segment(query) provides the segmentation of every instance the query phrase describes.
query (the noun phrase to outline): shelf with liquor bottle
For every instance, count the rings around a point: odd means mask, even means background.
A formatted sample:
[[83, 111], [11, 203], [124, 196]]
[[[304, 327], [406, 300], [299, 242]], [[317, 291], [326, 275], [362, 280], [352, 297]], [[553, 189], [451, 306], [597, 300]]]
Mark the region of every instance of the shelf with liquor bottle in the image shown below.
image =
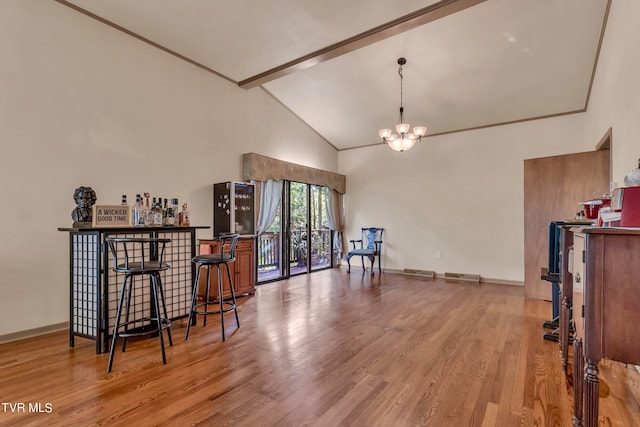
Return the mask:
[[174, 198], [168, 199], [157, 198], [154, 197], [150, 204], [149, 197], [149, 193], [144, 193], [144, 197], [136, 193], [136, 199], [134, 204], [131, 208], [131, 225], [135, 227], [172, 227], [176, 226], [187, 227], [190, 225], [188, 208], [186, 202], [183, 206], [181, 212], [179, 212], [178, 205], [178, 199]]
[[214, 222], [214, 236], [218, 236], [222, 233], [237, 233], [243, 236], [251, 236], [255, 234], [255, 184], [231, 181], [214, 184], [214, 198], [213, 202]]

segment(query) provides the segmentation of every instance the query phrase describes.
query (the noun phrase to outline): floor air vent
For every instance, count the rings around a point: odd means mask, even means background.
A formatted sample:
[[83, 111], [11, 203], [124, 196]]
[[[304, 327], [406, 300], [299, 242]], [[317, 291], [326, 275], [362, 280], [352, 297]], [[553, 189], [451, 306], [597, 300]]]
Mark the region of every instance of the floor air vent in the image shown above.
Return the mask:
[[458, 273], [449, 272], [445, 272], [445, 276], [444, 276], [446, 280], [453, 280], [468, 281], [480, 283], [480, 275], [476, 274]]
[[409, 275], [414, 275], [424, 277], [433, 278], [435, 277], [435, 273], [436, 272], [427, 270], [411, 269], [406, 269], [406, 267], [403, 271], [404, 274]]

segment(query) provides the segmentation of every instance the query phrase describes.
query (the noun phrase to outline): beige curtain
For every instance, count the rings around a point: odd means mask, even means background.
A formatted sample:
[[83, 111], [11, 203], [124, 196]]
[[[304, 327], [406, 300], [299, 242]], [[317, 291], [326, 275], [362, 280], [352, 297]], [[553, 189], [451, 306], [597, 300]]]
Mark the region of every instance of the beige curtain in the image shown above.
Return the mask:
[[330, 229], [334, 230], [334, 245], [333, 249], [339, 260], [343, 257], [346, 246], [343, 233], [345, 224], [344, 205], [344, 195], [335, 190], [331, 190], [327, 208], [329, 224]]
[[300, 182], [328, 187], [340, 193], [346, 193], [346, 179], [345, 175], [318, 169], [283, 161], [254, 153], [245, 153], [243, 156], [243, 180], [250, 181], [287, 180]]
[[278, 208], [280, 205], [283, 185], [283, 181], [278, 181], [268, 180], [267, 182], [258, 182], [259, 192], [259, 209], [257, 217], [257, 230], [256, 235], [259, 235], [265, 232], [272, 224], [276, 216]]

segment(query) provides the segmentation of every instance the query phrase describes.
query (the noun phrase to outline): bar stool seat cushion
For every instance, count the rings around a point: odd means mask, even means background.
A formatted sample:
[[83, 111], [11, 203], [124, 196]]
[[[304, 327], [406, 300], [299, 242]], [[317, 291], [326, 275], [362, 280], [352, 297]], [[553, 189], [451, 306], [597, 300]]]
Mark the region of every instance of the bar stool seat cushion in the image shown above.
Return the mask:
[[115, 268], [117, 272], [121, 272], [135, 274], [139, 274], [155, 272], [164, 271], [169, 269], [170, 267], [167, 263], [163, 263], [156, 261], [145, 261], [144, 263], [140, 262], [130, 262], [127, 264], [118, 264]]
[[192, 258], [192, 262], [206, 265], [209, 264], [216, 264], [228, 262], [232, 262], [234, 256], [227, 253], [222, 254], [216, 253], [214, 254], [205, 254], [196, 256]]

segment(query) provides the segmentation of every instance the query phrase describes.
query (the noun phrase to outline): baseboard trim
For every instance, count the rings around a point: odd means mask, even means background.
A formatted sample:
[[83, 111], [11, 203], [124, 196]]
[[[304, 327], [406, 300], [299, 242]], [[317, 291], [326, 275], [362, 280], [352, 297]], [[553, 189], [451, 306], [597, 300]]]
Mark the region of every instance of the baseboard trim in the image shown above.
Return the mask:
[[[382, 273], [387, 274], [406, 274], [402, 271], [404, 270], [392, 269], [388, 269], [383, 267], [382, 269]], [[362, 266], [358, 265], [352, 265], [351, 268], [352, 271], [356, 271], [363, 272]], [[341, 270], [347, 271], [348, 270], [348, 266], [346, 265], [342, 265], [338, 267]], [[379, 272], [377, 267], [374, 267], [374, 275], [377, 275]], [[368, 265], [366, 268], [366, 272], [370, 274], [370, 268]]]
[[64, 330], [69, 328], [69, 322], [63, 322], [61, 323], [55, 324], [31, 329], [2, 335], [0, 335], [0, 344], [11, 342], [46, 334], [59, 331]]
[[[480, 276], [480, 279], [479, 283], [487, 283], [507, 285], [518, 286], [524, 286], [524, 281], [519, 281], [503, 279], [499, 279]], [[388, 274], [397, 274], [410, 275], [418, 277], [429, 278], [437, 278], [454, 280], [450, 278], [446, 278], [444, 273], [435, 273], [434, 277], [419, 276], [421, 275], [407, 273], [405, 270], [383, 268], [381, 272]], [[351, 266], [352, 270], [357, 270], [362, 271], [362, 267], [358, 265]], [[347, 265], [345, 264], [337, 267], [346, 271]], [[378, 273], [377, 268], [374, 269], [375, 273]], [[367, 271], [370, 269], [367, 267]]]
[[485, 283], [502, 284], [506, 285], [519, 286], [523, 287], [524, 285], [524, 281], [519, 281], [500, 279], [481, 277], [480, 280], [481, 283]]

